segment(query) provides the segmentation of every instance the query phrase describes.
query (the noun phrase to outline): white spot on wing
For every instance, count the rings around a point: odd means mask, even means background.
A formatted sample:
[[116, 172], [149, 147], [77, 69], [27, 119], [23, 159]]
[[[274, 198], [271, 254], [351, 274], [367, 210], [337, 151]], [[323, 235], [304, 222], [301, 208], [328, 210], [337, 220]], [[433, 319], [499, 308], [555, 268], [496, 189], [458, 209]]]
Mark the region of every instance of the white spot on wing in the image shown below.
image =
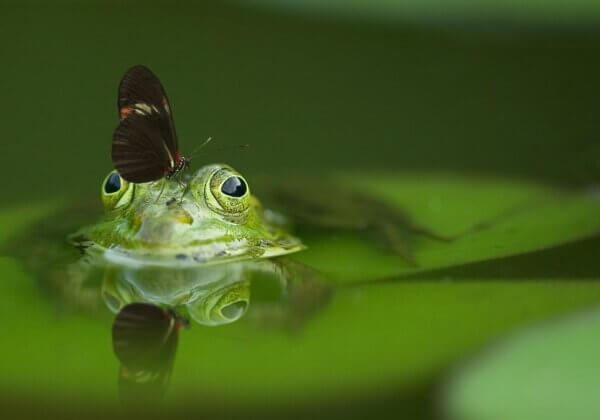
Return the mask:
[[159, 113], [158, 107], [157, 109], [156, 106], [147, 104], [148, 103], [136, 103], [133, 107], [138, 114], [143, 115], [148, 115], [154, 112], [155, 113]]

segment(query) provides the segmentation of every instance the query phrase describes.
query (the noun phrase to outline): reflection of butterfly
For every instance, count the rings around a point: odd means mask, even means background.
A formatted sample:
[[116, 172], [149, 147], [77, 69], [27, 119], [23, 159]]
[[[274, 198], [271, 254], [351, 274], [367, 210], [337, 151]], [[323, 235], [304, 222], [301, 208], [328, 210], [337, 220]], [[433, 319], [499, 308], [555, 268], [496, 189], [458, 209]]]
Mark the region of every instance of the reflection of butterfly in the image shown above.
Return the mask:
[[175, 312], [165, 310], [155, 305], [144, 303], [131, 303], [122, 308], [114, 320], [112, 329], [113, 347], [114, 352], [120, 363], [119, 380], [119, 394], [123, 403], [130, 404], [137, 401], [158, 400], [166, 389], [174, 361], [177, 345], [179, 328], [187, 326], [187, 321], [179, 317]]
[[128, 181], [136, 183], [155, 181], [164, 178], [170, 178], [189, 166], [190, 161], [187, 157], [180, 156], [176, 134], [170, 106], [165, 92], [158, 78], [145, 66], [137, 65], [128, 70], [120, 82], [118, 96], [120, 123], [114, 132], [112, 144], [112, 158], [114, 166], [122, 177]]

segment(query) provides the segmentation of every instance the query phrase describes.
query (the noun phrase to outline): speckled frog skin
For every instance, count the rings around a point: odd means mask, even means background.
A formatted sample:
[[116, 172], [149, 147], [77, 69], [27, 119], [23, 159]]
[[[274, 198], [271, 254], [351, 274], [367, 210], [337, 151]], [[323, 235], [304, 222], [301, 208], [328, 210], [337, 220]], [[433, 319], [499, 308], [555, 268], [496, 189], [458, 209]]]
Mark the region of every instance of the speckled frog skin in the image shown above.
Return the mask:
[[147, 264], [172, 265], [209, 264], [234, 260], [270, 257], [295, 252], [304, 248], [301, 242], [281, 228], [271, 223], [258, 200], [252, 196], [246, 180], [234, 169], [224, 164], [214, 164], [200, 168], [197, 172], [181, 181], [165, 180], [141, 184], [130, 183], [121, 178], [116, 171], [112, 171], [102, 183], [101, 197], [106, 211], [104, 219], [97, 224], [81, 229], [70, 238], [78, 246], [92, 246], [101, 250], [106, 261], [121, 264]]

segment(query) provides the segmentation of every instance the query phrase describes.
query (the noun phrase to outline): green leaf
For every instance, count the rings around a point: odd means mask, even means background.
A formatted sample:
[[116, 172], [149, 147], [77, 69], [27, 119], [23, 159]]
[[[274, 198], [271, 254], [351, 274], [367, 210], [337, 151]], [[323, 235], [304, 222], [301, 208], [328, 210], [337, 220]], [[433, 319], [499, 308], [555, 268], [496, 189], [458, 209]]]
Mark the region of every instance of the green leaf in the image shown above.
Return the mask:
[[[364, 397], [392, 387], [411, 386], [427, 381], [445, 367], [515, 326], [551, 315], [600, 303], [600, 284], [588, 281], [518, 282], [489, 280], [484, 282], [448, 282], [430, 281], [394, 283], [343, 288], [335, 291], [331, 302], [298, 330], [265, 327], [252, 322], [252, 302], [246, 317], [234, 324], [217, 328], [194, 325], [188, 332], [182, 330], [169, 392], [170, 400], [174, 405], [199, 403], [204, 407], [222, 402], [244, 406], [267, 406], [276, 401], [283, 404], [359, 394]], [[76, 393], [81, 404], [116, 404], [118, 364], [111, 348], [110, 333], [111, 314], [103, 307], [97, 312], [64, 312], [14, 260], [3, 257], [0, 261], [0, 271], [3, 275], [0, 292], [6, 299], [4, 309], [11, 314], [11, 322], [5, 324], [3, 334], [10, 339], [2, 350], [0, 360], [0, 388], [38, 400], [64, 397]]]
[[597, 360], [600, 349], [600, 312], [597, 310], [519, 332], [468, 364], [449, 382], [445, 403], [448, 411], [457, 419], [504, 420], [600, 419], [600, 401], [597, 396], [600, 385], [600, 367]]
[[257, 330], [243, 321], [225, 328], [196, 330], [191, 334], [183, 335], [173, 383], [175, 394], [184, 393], [193, 382], [202, 381], [204, 392], [215, 397], [241, 401], [264, 400], [266, 396], [282, 401], [313, 399], [326, 394], [332, 398], [338, 395], [370, 394], [376, 390], [418, 383], [426, 380], [467, 353], [514, 326], [555, 313], [596, 302], [600, 299], [600, 284], [585, 282], [560, 282], [552, 283], [530, 282], [443, 283], [426, 281], [421, 283], [397, 283], [340, 290], [328, 307], [301, 331], [292, 335], [285, 332]]
[[[521, 279], [517, 282], [490, 279], [480, 282], [443, 282], [437, 273], [418, 281], [393, 281], [335, 288], [331, 300], [297, 330], [265, 327], [252, 322], [253, 304], [240, 322], [214, 329], [194, 325], [190, 331], [182, 331], [169, 394], [173, 404], [197, 402], [204, 405], [224, 401], [234, 404], [267, 405], [276, 400], [282, 404], [353, 395], [367, 396], [385, 390], [414, 386], [428, 381], [443, 369], [516, 326], [600, 302], [600, 283], [562, 278], [546, 282]], [[443, 243], [424, 239], [416, 243], [415, 254], [421, 267], [411, 267], [398, 257], [386, 254], [367, 241], [350, 237], [315, 236], [308, 238], [311, 249], [297, 256], [344, 281], [413, 272], [532, 251], [587, 236], [598, 231], [598, 202], [589, 197], [525, 183], [451, 177], [389, 176], [345, 177], [343, 181], [407, 211], [419, 224], [446, 235], [460, 234], [484, 222], [493, 221], [487, 228], [473, 231], [455, 242]], [[15, 259], [1, 258], [0, 263], [0, 294], [5, 297], [5, 310], [12, 315], [3, 332], [11, 340], [0, 353], [0, 388], [36, 399], [77, 394], [81, 402], [115, 404], [118, 366], [110, 345], [110, 325], [112, 317], [104, 307], [97, 312], [65, 313]], [[52, 207], [34, 206], [0, 213], [4, 239], [52, 211]]]
[[318, 235], [302, 236], [309, 249], [297, 255], [297, 259], [328, 274], [341, 283], [364, 281], [385, 277], [391, 277], [492, 259], [540, 250], [595, 235], [600, 232], [600, 200], [590, 194], [564, 191], [521, 181], [450, 176], [381, 174], [377, 175], [340, 177], [340, 181], [360, 192], [369, 194], [406, 212], [416, 224], [444, 236], [457, 236], [455, 240], [446, 242], [422, 238], [417, 240], [413, 250], [417, 266], [412, 265], [400, 257], [384, 251], [354, 234]]

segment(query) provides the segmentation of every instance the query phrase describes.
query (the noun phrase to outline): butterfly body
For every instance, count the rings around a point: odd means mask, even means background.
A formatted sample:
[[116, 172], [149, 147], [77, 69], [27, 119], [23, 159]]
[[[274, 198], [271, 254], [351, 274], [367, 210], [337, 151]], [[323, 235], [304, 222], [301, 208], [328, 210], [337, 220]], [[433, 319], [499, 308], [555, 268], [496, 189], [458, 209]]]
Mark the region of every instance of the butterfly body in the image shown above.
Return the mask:
[[176, 156], [175, 165], [169, 168], [166, 173], [165, 176], [166, 179], [170, 179], [188, 168], [191, 162], [190, 158]]
[[128, 70], [123, 77], [119, 85], [118, 104], [120, 122], [113, 135], [112, 150], [112, 158], [114, 166], [122, 177], [129, 182], [140, 183], [155, 181], [165, 178], [170, 179], [190, 166], [190, 160], [180, 154], [170, 106], [165, 91], [157, 77], [146, 66], [138, 65]]

